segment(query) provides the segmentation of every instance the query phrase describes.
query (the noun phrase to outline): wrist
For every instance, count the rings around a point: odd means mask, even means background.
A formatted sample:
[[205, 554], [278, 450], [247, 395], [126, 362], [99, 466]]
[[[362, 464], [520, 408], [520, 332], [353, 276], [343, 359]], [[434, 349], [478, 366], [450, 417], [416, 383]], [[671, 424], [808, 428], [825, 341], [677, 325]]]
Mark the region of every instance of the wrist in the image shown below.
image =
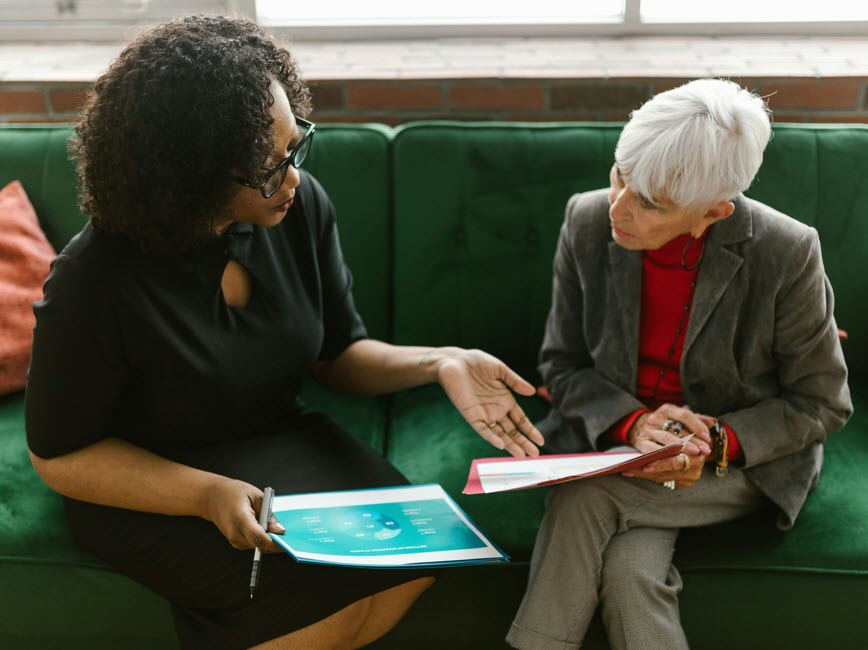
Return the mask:
[[419, 362], [426, 372], [426, 377], [429, 381], [434, 382], [441, 383], [441, 373], [444, 366], [450, 361], [456, 358], [462, 350], [460, 348], [449, 346], [432, 348], [425, 352]]
[[200, 483], [196, 500], [197, 504], [197, 514], [203, 519], [216, 524], [218, 515], [225, 505], [220, 496], [225, 489], [237, 480], [217, 474], [210, 474], [206, 479]]
[[627, 433], [627, 438], [630, 445], [635, 447], [637, 441], [636, 439], [641, 427], [651, 414], [649, 411], [638, 416]]

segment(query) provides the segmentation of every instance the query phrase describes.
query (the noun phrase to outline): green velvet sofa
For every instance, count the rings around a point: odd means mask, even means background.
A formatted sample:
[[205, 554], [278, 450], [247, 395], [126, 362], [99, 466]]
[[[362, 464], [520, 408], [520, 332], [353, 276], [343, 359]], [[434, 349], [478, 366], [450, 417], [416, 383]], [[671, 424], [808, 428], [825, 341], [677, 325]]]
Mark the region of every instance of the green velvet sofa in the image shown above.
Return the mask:
[[[619, 124], [520, 124], [427, 122], [393, 129], [377, 125], [322, 125], [307, 166], [321, 181], [335, 203], [346, 256], [355, 276], [355, 297], [372, 335], [395, 343], [479, 347], [497, 355], [534, 382], [536, 356], [550, 299], [551, 261], [566, 200], [572, 193], [606, 186]], [[844, 346], [856, 410], [848, 426], [829, 440], [822, 478], [791, 533], [781, 534], [762, 516], [681, 534], [675, 559], [683, 574], [682, 616], [692, 647], [702, 650], [784, 647], [793, 650], [868, 648], [868, 317], [864, 301], [868, 292], [868, 126], [777, 125], [761, 171], [748, 194], [819, 229], [826, 267], [836, 292], [838, 324], [850, 334]], [[311, 384], [304, 389], [308, 408], [327, 411], [391, 460], [412, 482], [439, 482], [513, 559], [510, 564], [452, 570], [444, 575], [393, 632], [373, 647], [401, 649], [499, 648], [526, 582], [528, 561], [544, 506], [544, 489], [497, 495], [461, 496], [471, 458], [496, 454], [460, 418], [437, 387], [424, 387], [385, 398], [335, 396]], [[73, 547], [58, 496], [41, 483], [27, 460], [22, 393], [0, 397], [0, 648], [12, 650], [177, 648], [168, 608], [162, 600]], [[20, 178], [54, 247], [59, 251], [85, 221], [76, 207], [74, 174], [66, 155], [67, 126], [0, 126], [0, 186]], [[548, 408], [535, 397], [521, 400], [531, 418], [543, 418]], [[590, 632], [587, 648], [606, 648], [606, 639], [599, 623]]]

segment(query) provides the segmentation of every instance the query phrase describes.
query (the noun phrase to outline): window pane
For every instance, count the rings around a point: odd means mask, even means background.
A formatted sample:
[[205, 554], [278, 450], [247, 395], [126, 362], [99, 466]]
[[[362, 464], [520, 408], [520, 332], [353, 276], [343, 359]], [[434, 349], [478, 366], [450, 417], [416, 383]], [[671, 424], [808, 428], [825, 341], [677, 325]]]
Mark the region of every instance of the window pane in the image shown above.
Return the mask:
[[648, 22], [793, 22], [809, 21], [813, 22], [863, 20], [868, 20], [868, 3], [863, 0], [823, 0], [819, 2], [800, 2], [792, 0], [730, 0], [711, 2], [692, 0], [641, 0], [641, 20]]
[[0, 20], [12, 23], [16, 21], [45, 21], [60, 24], [107, 21], [126, 22], [151, 22], [168, 19], [174, 16], [202, 12], [224, 12], [228, 9], [225, 0], [125, 0], [121, 3], [117, 0], [0, 0]]
[[533, 0], [521, 3], [494, 3], [489, 0], [441, 0], [435, 3], [400, 0], [325, 0], [303, 3], [280, 0], [257, 0], [258, 16], [263, 23], [289, 25], [322, 24], [336, 25], [345, 24], [366, 25], [478, 23], [546, 23], [607, 22], [621, 20], [623, 13], [624, 0], [596, 0], [592, 2], [577, 2], [573, 0]]

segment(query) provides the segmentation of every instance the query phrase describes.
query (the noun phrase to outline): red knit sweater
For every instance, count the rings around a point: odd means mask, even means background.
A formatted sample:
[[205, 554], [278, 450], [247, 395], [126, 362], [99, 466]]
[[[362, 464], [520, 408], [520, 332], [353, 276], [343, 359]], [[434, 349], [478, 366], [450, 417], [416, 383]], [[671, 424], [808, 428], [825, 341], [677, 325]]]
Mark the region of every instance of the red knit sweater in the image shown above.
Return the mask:
[[[623, 418], [610, 429], [611, 440], [618, 444], [629, 444], [627, 434], [637, 418], [644, 413], [652, 411], [664, 403], [684, 404], [680, 374], [680, 365], [688, 322], [692, 306], [689, 302], [692, 282], [698, 276], [698, 271], [686, 272], [682, 267], [682, 255], [690, 236], [686, 234], [669, 242], [657, 250], [646, 250], [643, 254], [643, 271], [640, 318], [639, 352], [636, 395], [647, 407], [636, 411]], [[730, 460], [739, 459], [742, 453], [737, 435], [723, 422], [727, 433]], [[698, 242], [694, 242], [688, 253], [687, 265], [692, 267], [697, 262], [701, 247]], [[676, 334], [686, 305], [688, 310], [681, 331]], [[650, 397], [657, 384], [656, 395]], [[670, 348], [674, 348], [670, 356]]]

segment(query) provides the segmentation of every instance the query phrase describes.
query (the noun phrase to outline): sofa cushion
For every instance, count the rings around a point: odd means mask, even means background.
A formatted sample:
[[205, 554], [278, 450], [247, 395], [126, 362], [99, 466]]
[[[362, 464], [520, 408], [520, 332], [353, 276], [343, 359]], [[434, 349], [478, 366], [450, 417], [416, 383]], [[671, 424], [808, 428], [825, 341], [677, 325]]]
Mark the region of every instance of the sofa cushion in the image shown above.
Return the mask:
[[343, 251], [354, 278], [353, 292], [356, 306], [364, 321], [371, 337], [389, 340], [391, 325], [391, 171], [391, 128], [380, 125], [318, 125], [314, 143], [304, 165], [320, 182], [334, 203]]
[[608, 164], [621, 129], [620, 125], [526, 125], [439, 123], [418, 123], [398, 128], [394, 142], [395, 194], [395, 288], [394, 333], [396, 343], [479, 347], [499, 357], [535, 384], [536, 358], [550, 301], [552, 257], [567, 200], [572, 193], [605, 186], [608, 178]]
[[679, 604], [689, 639], [702, 639], [702, 650], [730, 650], [734, 641], [725, 634], [709, 634], [709, 603], [725, 603], [727, 620], [738, 621], [739, 638], [759, 641], [753, 647], [767, 647], [775, 639], [791, 639], [795, 625], [799, 631], [798, 647], [850, 650], [865, 640], [856, 630], [868, 631], [865, 620], [852, 618], [852, 625], [829, 624], [825, 621], [841, 621], [842, 612], [856, 612], [868, 599], [868, 475], [864, 470], [868, 466], [868, 392], [861, 385], [853, 396], [855, 413], [843, 431], [833, 435], [825, 446], [825, 463], [817, 489], [811, 493], [791, 532], [782, 533], [760, 519], [763, 513], [724, 525], [681, 531], [674, 560], [684, 576], [685, 587]]
[[[680, 566], [690, 572], [726, 569], [736, 571], [768, 570], [802, 572], [806, 574], [824, 573], [868, 576], [868, 471], [868, 390], [860, 385], [853, 393], [854, 415], [843, 430], [832, 435], [825, 445], [824, 465], [817, 488], [811, 493], [791, 533], [782, 533], [773, 527], [759, 526], [751, 518], [721, 527], [688, 530], [683, 533], [677, 557]], [[721, 531], [725, 531], [727, 542], [726, 554], [721, 558], [705, 550], [717, 544]], [[868, 596], [868, 582], [865, 586]]]
[[0, 511], [0, 599], [0, 647], [21, 650], [49, 650], [53, 648], [88, 650], [123, 648], [153, 650], [177, 647], [168, 607], [164, 601], [128, 579], [109, 570], [101, 563], [75, 548], [67, 527], [61, 499], [40, 480], [29, 462], [24, 431], [23, 392], [0, 399]]
[[747, 195], [816, 228], [820, 237], [825, 268], [835, 293], [835, 315], [839, 327], [851, 334], [843, 347], [851, 377], [861, 382], [868, 382], [868, 312], [862, 304], [868, 288], [868, 276], [864, 271], [868, 253], [868, 219], [865, 214], [868, 203], [868, 125], [839, 125], [825, 124], [809, 125], [781, 124], [774, 126], [773, 137], [766, 151], [763, 164]]
[[49, 265], [55, 254], [41, 230], [35, 213], [19, 181], [14, 181], [0, 191], [0, 395], [23, 389], [30, 359], [35, 321], [32, 304], [42, 296], [42, 285], [49, 272]]
[[385, 454], [386, 442], [388, 399], [380, 397], [355, 396], [335, 393], [323, 387], [309, 377], [305, 380], [300, 396], [306, 411], [313, 412], [321, 412], [327, 414], [345, 429], [367, 443], [381, 454]]
[[[304, 165], [321, 183], [334, 203], [343, 252], [354, 279], [353, 292], [356, 306], [364, 321], [371, 337], [389, 341], [391, 330], [391, 145], [392, 129], [382, 125], [322, 125], [317, 127], [316, 140]], [[346, 396], [333, 393], [308, 380], [303, 388], [301, 397], [308, 410], [326, 412], [340, 424], [382, 453], [385, 449], [387, 398]]]
[[60, 251], [71, 238], [81, 230], [86, 220], [77, 207], [77, 193], [74, 167], [67, 157], [67, 141], [71, 131], [66, 125], [0, 125], [0, 150], [3, 154], [0, 158], [0, 186], [16, 179], [20, 180], [40, 220], [42, 228], [55, 250]]

